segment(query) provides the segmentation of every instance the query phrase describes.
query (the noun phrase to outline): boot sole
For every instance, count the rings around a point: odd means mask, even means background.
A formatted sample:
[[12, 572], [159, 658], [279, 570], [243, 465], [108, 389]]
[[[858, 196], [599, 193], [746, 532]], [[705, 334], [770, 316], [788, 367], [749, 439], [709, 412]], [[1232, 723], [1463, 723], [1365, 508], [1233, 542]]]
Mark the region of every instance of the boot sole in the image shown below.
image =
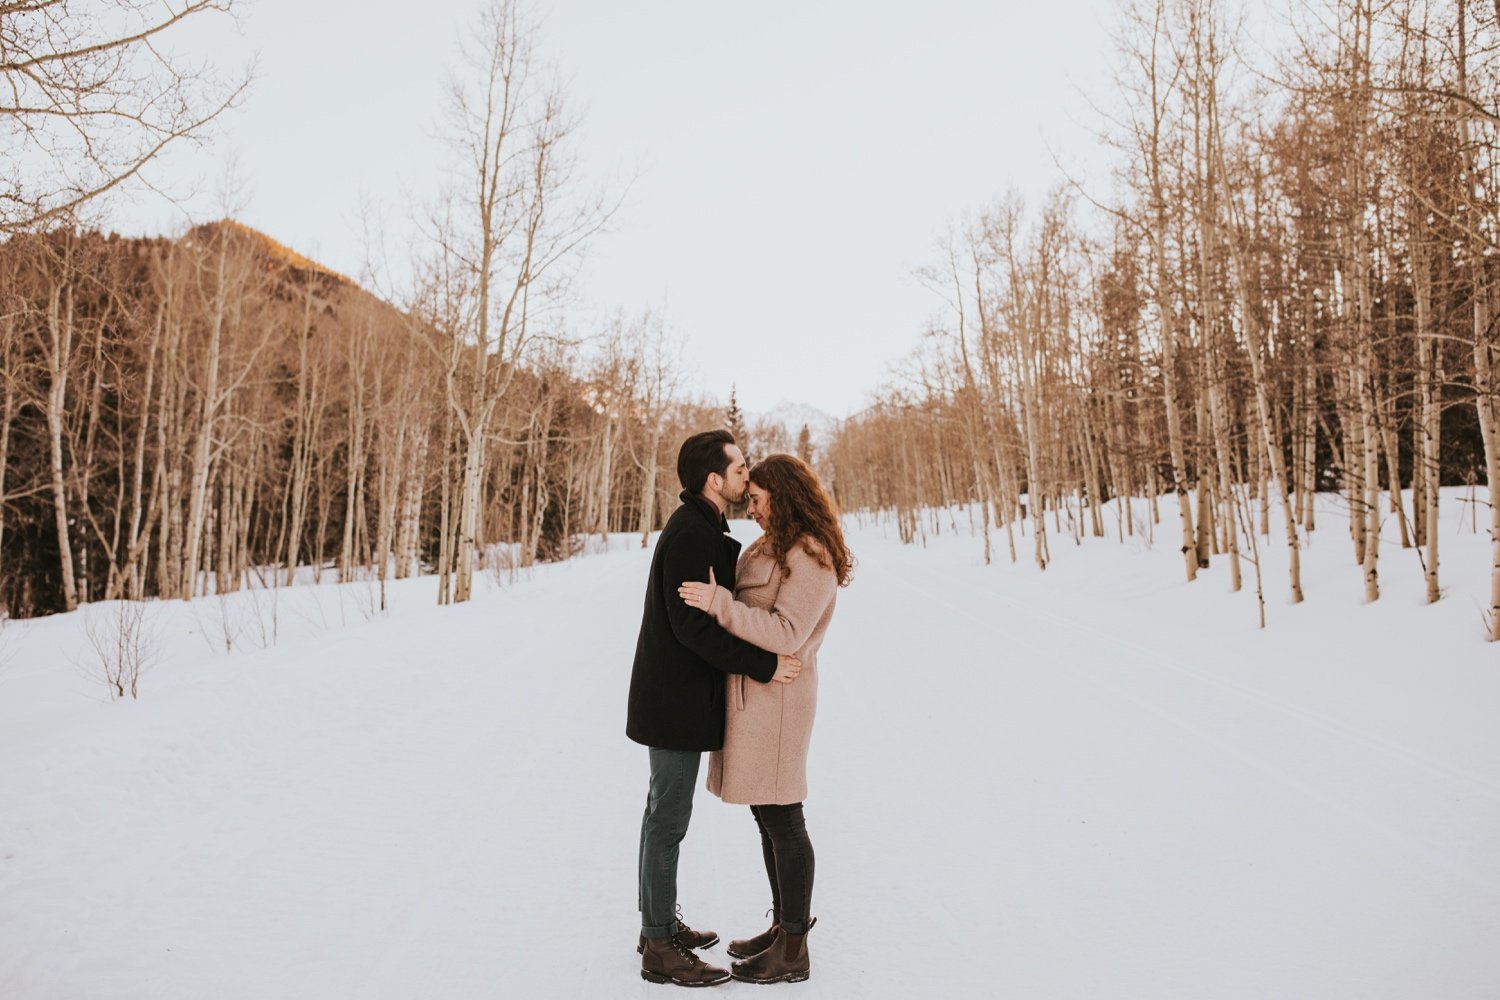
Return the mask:
[[740, 976], [731, 971], [730, 976], [736, 981], [759, 985], [769, 985], [781, 983], [796, 983], [805, 981], [810, 978], [810, 972], [791, 973], [772, 979], [758, 979]]
[[641, 975], [644, 980], [656, 984], [667, 984], [690, 988], [714, 986], [730, 981], [731, 976], [727, 974], [721, 979], [706, 980], [699, 982], [687, 982], [676, 980], [668, 976], [649, 972], [642, 970]]
[[[719, 943], [720, 938], [716, 936], [711, 940], [702, 944], [693, 947], [697, 949], [709, 948]], [[644, 954], [644, 947], [638, 943], [636, 950], [638, 954]], [[747, 957], [737, 955], [734, 957]], [[731, 951], [729, 954], [734, 955]]]

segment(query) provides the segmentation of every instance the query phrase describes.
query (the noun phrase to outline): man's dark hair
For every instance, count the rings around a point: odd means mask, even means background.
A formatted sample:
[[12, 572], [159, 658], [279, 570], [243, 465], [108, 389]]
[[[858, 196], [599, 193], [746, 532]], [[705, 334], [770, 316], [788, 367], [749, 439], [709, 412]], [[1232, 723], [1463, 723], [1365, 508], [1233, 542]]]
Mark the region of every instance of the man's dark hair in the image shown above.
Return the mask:
[[679, 450], [677, 465], [679, 480], [684, 489], [696, 495], [702, 492], [710, 473], [725, 475], [730, 461], [726, 448], [736, 443], [733, 435], [728, 429], [717, 429], [696, 434], [686, 439]]

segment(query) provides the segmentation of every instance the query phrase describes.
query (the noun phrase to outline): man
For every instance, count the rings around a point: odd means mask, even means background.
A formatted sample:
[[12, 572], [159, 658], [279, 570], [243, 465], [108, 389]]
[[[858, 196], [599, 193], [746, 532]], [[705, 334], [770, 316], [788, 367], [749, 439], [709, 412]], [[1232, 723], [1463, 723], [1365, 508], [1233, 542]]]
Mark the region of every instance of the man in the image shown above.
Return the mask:
[[729, 980], [729, 971], [705, 963], [691, 950], [717, 944], [717, 933], [692, 930], [676, 918], [676, 878], [680, 845], [688, 826], [702, 753], [722, 748], [725, 730], [726, 673], [744, 674], [760, 682], [791, 682], [802, 668], [795, 656], [778, 656], [728, 634], [708, 615], [687, 606], [677, 594], [682, 581], [706, 581], [711, 567], [718, 583], [732, 590], [740, 544], [728, 535], [727, 506], [742, 499], [748, 485], [748, 466], [730, 431], [718, 430], [693, 435], [681, 446], [677, 462], [683, 504], [671, 515], [655, 546], [629, 692], [627, 736], [649, 748], [650, 784], [640, 839], [638, 904], [641, 914], [642, 977], [652, 982], [704, 987]]

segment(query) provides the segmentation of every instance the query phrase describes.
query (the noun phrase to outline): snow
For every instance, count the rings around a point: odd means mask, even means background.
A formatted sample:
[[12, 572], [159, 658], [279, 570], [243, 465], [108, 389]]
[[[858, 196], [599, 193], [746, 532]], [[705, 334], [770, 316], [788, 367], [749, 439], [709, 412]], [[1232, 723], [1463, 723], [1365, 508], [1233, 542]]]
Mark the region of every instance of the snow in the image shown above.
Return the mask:
[[[1283, 547], [1263, 539], [1268, 629], [1257, 629], [1251, 565], [1244, 593], [1228, 594], [1224, 562], [1186, 585], [1166, 505], [1154, 541], [1053, 537], [1051, 568], [1009, 563], [1001, 533], [988, 568], [964, 510], [930, 515], [925, 545], [900, 546], [890, 524], [849, 522], [859, 564], [825, 642], [807, 816], [818, 854], [812, 980], [792, 988], [800, 997], [1255, 998], [1496, 998], [1500, 989], [1500, 654], [1482, 639], [1489, 543], [1468, 528], [1457, 492], [1445, 497], [1443, 602], [1425, 606], [1417, 559], [1386, 526], [1380, 602], [1366, 605], [1338, 508], [1326, 504], [1304, 558], [1305, 604], [1287, 604]], [[647, 759], [624, 735], [625, 697], [649, 554], [623, 535], [605, 553], [480, 580], [474, 602], [437, 608], [431, 578], [396, 582], [381, 613], [370, 584], [322, 585], [147, 606], [157, 653], [136, 700], [108, 701], [85, 625], [111, 622], [114, 606], [6, 626], [0, 634], [0, 997], [22, 999], [617, 997], [677, 994], [638, 978], [634, 871]], [[731, 938], [763, 930], [769, 899], [751, 817], [701, 792], [683, 854], [679, 885], [686, 920]]]

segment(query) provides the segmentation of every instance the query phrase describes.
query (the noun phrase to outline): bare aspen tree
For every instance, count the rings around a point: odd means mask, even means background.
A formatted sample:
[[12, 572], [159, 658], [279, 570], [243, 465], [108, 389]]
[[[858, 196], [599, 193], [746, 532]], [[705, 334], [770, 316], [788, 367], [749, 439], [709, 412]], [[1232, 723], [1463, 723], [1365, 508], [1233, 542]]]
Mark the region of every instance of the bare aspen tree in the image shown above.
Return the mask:
[[[1239, 591], [1242, 582], [1232, 486], [1229, 396], [1227, 359], [1228, 333], [1223, 313], [1217, 269], [1219, 224], [1217, 162], [1218, 80], [1222, 62], [1218, 39], [1217, 13], [1213, 0], [1192, 0], [1188, 8], [1191, 61], [1187, 74], [1193, 141], [1194, 215], [1197, 235], [1196, 304], [1201, 323], [1200, 342], [1203, 346], [1204, 394], [1200, 409], [1200, 429], [1207, 424], [1214, 463], [1218, 469], [1215, 521], [1224, 534], [1217, 547], [1229, 556], [1230, 591]], [[1206, 406], [1207, 420], [1201, 416]]]
[[217, 15], [233, 16], [235, 0], [0, 0], [0, 213], [0, 235], [69, 223], [91, 202], [136, 177], [169, 146], [197, 136], [244, 92], [249, 76], [217, 73], [174, 53], [173, 40], [189, 27], [203, 27]]
[[209, 483], [220, 449], [214, 435], [231, 399], [256, 369], [255, 361], [270, 341], [246, 333], [244, 316], [247, 300], [260, 278], [240, 232], [232, 223], [227, 222], [198, 231], [212, 254], [195, 272], [195, 287], [202, 312], [199, 317], [205, 337], [197, 384], [200, 388], [193, 412], [186, 516], [181, 555], [180, 597], [188, 600], [197, 592], [199, 568], [202, 564], [204, 530], [209, 511]]
[[[7, 572], [7, 550], [5, 546], [5, 531], [8, 518], [7, 503], [7, 486], [10, 464], [10, 445], [13, 419], [19, 410], [23, 380], [20, 351], [21, 339], [16, 327], [17, 316], [24, 307], [24, 301], [13, 292], [0, 292], [0, 580], [4, 579]], [[0, 288], [13, 289], [17, 266], [12, 260], [0, 260]], [[4, 596], [0, 593], [0, 618], [8, 613]]]
[[325, 409], [324, 400], [326, 369], [322, 351], [314, 342], [315, 335], [314, 314], [322, 309], [325, 300], [318, 293], [317, 283], [310, 276], [298, 288], [300, 305], [296, 334], [295, 401], [292, 416], [292, 433], [285, 505], [286, 515], [283, 523], [284, 580], [287, 586], [293, 583], [302, 552], [305, 519], [313, 485], [314, 453], [318, 446]]
[[669, 352], [666, 330], [659, 315], [647, 314], [640, 322], [636, 349], [635, 408], [642, 430], [640, 448], [633, 450], [632, 458], [641, 478], [638, 519], [636, 526], [643, 549], [649, 547], [649, 535], [657, 527], [659, 483], [665, 412], [678, 387], [675, 367]]
[[346, 413], [347, 425], [343, 528], [338, 566], [340, 583], [352, 580], [357, 560], [356, 547], [358, 540], [360, 517], [363, 502], [366, 467], [368, 460], [367, 440], [370, 430], [369, 380], [372, 354], [375, 350], [373, 324], [373, 317], [366, 315], [361, 328], [348, 338], [345, 362], [349, 394]]
[[64, 609], [72, 612], [80, 602], [75, 573], [66, 458], [64, 454], [64, 432], [69, 385], [74, 366], [75, 345], [79, 339], [77, 304], [77, 257], [81, 250], [73, 233], [64, 233], [60, 246], [49, 254], [52, 258], [42, 333], [39, 346], [46, 376], [46, 394], [42, 405], [46, 416], [49, 448], [49, 467]]
[[[1244, 238], [1236, 236], [1232, 240], [1232, 256], [1240, 302], [1240, 312], [1246, 335], [1256, 406], [1257, 442], [1271, 469], [1271, 488], [1278, 494], [1288, 548], [1288, 568], [1291, 600], [1293, 604], [1303, 601], [1300, 566], [1300, 541], [1297, 528], [1297, 518], [1291, 495], [1295, 489], [1289, 481], [1286, 461], [1279, 437], [1273, 432], [1271, 390], [1266, 371], [1265, 340], [1251, 283], [1255, 270], [1244, 247]], [[1247, 227], [1242, 223], [1235, 228], [1245, 234]]]
[[634, 395], [638, 368], [632, 355], [632, 331], [622, 316], [615, 316], [604, 336], [603, 349], [591, 368], [591, 382], [584, 399], [598, 416], [595, 457], [591, 469], [594, 485], [585, 498], [585, 523], [589, 531], [604, 539], [611, 529], [610, 514], [616, 470], [615, 456], [622, 446], [629, 402]]
[[450, 408], [463, 444], [453, 555], [454, 600], [468, 600], [481, 541], [479, 516], [485, 473], [486, 436], [495, 410], [511, 384], [534, 332], [529, 325], [536, 302], [557, 291], [545, 282], [601, 224], [604, 213], [596, 206], [568, 207], [563, 190], [570, 179], [566, 147], [573, 127], [558, 92], [534, 62], [534, 28], [520, 0], [494, 0], [482, 10], [475, 42], [465, 55], [472, 78], [455, 84], [452, 91], [453, 135], [466, 175], [452, 213], [438, 231], [444, 261], [460, 270], [454, 287], [460, 294], [459, 326], [445, 331], [453, 342], [446, 382]]
[[1182, 550], [1188, 582], [1195, 580], [1200, 564], [1190, 496], [1182, 417], [1179, 408], [1178, 369], [1178, 328], [1171, 293], [1175, 283], [1168, 260], [1167, 244], [1170, 239], [1167, 148], [1174, 126], [1169, 117], [1170, 104], [1175, 98], [1182, 69], [1180, 61], [1168, 59], [1170, 44], [1166, 0], [1153, 0], [1149, 9], [1130, 11], [1136, 27], [1134, 39], [1126, 43], [1131, 60], [1140, 66], [1143, 77], [1130, 89], [1133, 93], [1132, 126], [1135, 143], [1146, 165], [1143, 179], [1148, 212], [1146, 230], [1150, 253], [1150, 282], [1161, 353], [1161, 378], [1168, 449], [1182, 530]]

